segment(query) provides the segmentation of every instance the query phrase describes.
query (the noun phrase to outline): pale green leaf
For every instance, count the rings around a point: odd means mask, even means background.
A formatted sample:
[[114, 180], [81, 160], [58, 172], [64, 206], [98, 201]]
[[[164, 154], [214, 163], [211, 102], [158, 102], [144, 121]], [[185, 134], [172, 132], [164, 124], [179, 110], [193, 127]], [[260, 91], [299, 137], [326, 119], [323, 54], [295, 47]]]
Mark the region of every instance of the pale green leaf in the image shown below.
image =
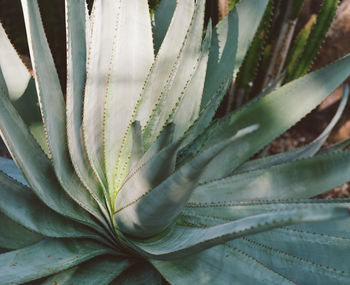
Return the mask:
[[108, 211], [109, 203], [106, 199], [107, 195], [104, 195], [104, 188], [98, 181], [94, 175], [90, 165], [89, 166], [82, 142], [81, 137], [83, 98], [84, 94], [86, 71], [86, 59], [87, 55], [86, 46], [86, 39], [88, 31], [85, 31], [86, 23], [86, 14], [85, 7], [86, 3], [84, 0], [74, 1], [65, 1], [66, 16], [67, 50], [67, 88], [66, 109], [67, 131], [67, 138], [69, 153], [74, 167], [80, 179], [98, 204], [106, 219], [109, 220], [109, 216]]
[[175, 138], [181, 138], [185, 132], [194, 122], [199, 116], [201, 100], [202, 96], [205, 79], [206, 72], [211, 39], [212, 35], [212, 31], [211, 22], [209, 22], [207, 30], [201, 49], [201, 53], [198, 64], [193, 76], [183, 94], [173, 113], [169, 119], [170, 120], [175, 123], [176, 127], [175, 132]]
[[17, 164], [36, 195], [49, 207], [55, 211], [63, 215], [87, 224], [96, 225], [91, 222], [91, 217], [76, 204], [70, 198], [59, 185], [50, 161], [43, 152], [38, 144], [33, 137], [7, 97], [0, 92], [0, 125], [1, 135], [11, 150], [12, 155]]
[[155, 54], [157, 54], [162, 43], [165, 37], [167, 32], [176, 7], [177, 1], [175, 0], [162, 0], [157, 8], [154, 17], [152, 33], [153, 31], [153, 38]]
[[[57, 177], [60, 183], [69, 196], [83, 208], [94, 216], [108, 227], [98, 205], [75, 174], [68, 151], [66, 125], [65, 104], [58, 77], [42, 24], [40, 13], [37, 1], [22, 0], [22, 4], [28, 38], [29, 47], [35, 76], [37, 91], [39, 98], [46, 133], [54, 169]], [[44, 57], [46, 60], [39, 60]]]
[[154, 142], [158, 135], [177, 107], [177, 105], [181, 99], [185, 96], [201, 97], [203, 87], [204, 79], [197, 85], [195, 91], [199, 94], [187, 94], [188, 89], [199, 66], [200, 60], [202, 55], [201, 52], [203, 29], [204, 21], [205, 1], [200, 0], [196, 2], [195, 11], [191, 20], [190, 26], [187, 32], [182, 46], [175, 62], [172, 67], [168, 78], [162, 89], [156, 106], [152, 112], [144, 128], [144, 132], [143, 136], [146, 149]]
[[115, 50], [112, 58], [110, 71], [105, 92], [104, 124], [103, 123], [104, 157], [105, 169], [110, 193], [112, 197], [115, 190], [120, 184], [115, 185], [115, 180], [120, 181], [127, 175], [127, 168], [125, 164], [128, 162], [131, 149], [131, 139], [130, 126], [133, 120], [134, 112], [138, 103], [148, 73], [154, 60], [152, 37], [152, 32], [148, 5], [146, 0], [124, 0], [120, 2], [120, 6], [118, 12], [118, 21], [115, 29], [116, 37]]
[[136, 120], [140, 120], [141, 126], [145, 126], [150, 116], [158, 101], [159, 97], [162, 93], [162, 91], [172, 73], [172, 68], [176, 63], [183, 44], [184, 39], [190, 25], [194, 12], [194, 1], [179, 0], [177, 4], [174, 14], [165, 37], [149, 73], [147, 79], [143, 88], [142, 97], [137, 109]]
[[103, 154], [103, 126], [105, 97], [108, 79], [110, 77], [112, 60], [114, 50], [117, 24], [119, 19], [118, 12], [120, 1], [108, 0], [98, 1], [94, 1], [93, 10], [91, 16], [91, 38], [88, 52], [86, 81], [85, 92], [83, 107], [83, 143], [90, 163], [95, 174], [107, 189], [108, 187], [105, 172]]

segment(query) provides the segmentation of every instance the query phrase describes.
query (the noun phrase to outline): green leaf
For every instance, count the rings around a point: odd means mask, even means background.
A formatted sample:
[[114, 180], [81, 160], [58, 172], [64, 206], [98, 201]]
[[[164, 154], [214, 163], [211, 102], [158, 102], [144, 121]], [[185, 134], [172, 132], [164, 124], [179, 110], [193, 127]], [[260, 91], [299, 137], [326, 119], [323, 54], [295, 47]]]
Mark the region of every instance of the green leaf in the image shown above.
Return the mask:
[[350, 151], [340, 151], [324, 155], [320, 155], [310, 158], [295, 161], [266, 168], [231, 176], [203, 184], [197, 187], [190, 199], [190, 202], [201, 202], [199, 203], [237, 200], [266, 199], [308, 198], [320, 194], [349, 181], [350, 179], [350, 167], [349, 163], [350, 155]]
[[214, 122], [197, 142], [197, 147], [195, 142], [192, 148], [201, 147], [203, 144], [202, 138], [210, 134], [210, 138], [205, 142], [206, 146], [214, 144], [230, 136], [235, 131], [253, 124], [259, 124], [259, 131], [244, 137], [234, 143], [224, 152], [212, 161], [203, 177], [202, 181], [207, 181], [213, 179], [222, 177], [229, 174], [259, 150], [289, 128], [314, 108], [350, 75], [350, 54], [340, 60], [324, 68], [309, 74], [280, 88], [257, 101], [254, 101], [242, 109]]
[[206, 73], [211, 40], [212, 35], [212, 31], [211, 22], [209, 22], [208, 26], [204, 40], [202, 44], [201, 53], [197, 67], [194, 73], [192, 78], [183, 92], [182, 96], [176, 106], [172, 114], [168, 120], [174, 122], [176, 126], [175, 133], [175, 138], [181, 138], [188, 129], [194, 122], [198, 118], [200, 110], [200, 105], [204, 86]]
[[[22, 5], [26, 26], [30, 53], [34, 70], [37, 88], [45, 129], [46, 132], [53, 165], [56, 175], [62, 187], [72, 199], [88, 212], [94, 216], [108, 227], [98, 205], [77, 177], [71, 164], [66, 138], [67, 138], [65, 108], [65, 104], [58, 77], [42, 24], [38, 5], [37, 1], [22, 0]], [[41, 60], [42, 56], [46, 60]]]
[[347, 85], [343, 91], [343, 96], [336, 113], [324, 131], [314, 140], [310, 143], [304, 146], [297, 148], [293, 150], [270, 156], [248, 161], [238, 168], [234, 173], [237, 174], [258, 169], [269, 167], [294, 160], [312, 156], [318, 152], [324, 143], [339, 120], [343, 112], [347, 102], [348, 98], [349, 90]]
[[87, 55], [86, 48], [86, 38], [90, 35], [86, 35], [85, 26], [86, 15], [85, 7], [86, 3], [84, 0], [74, 1], [65, 1], [66, 17], [67, 49], [67, 87], [66, 110], [67, 132], [67, 139], [69, 152], [75, 171], [86, 188], [98, 204], [106, 219], [109, 221], [109, 214], [107, 210], [109, 203], [106, 199], [108, 197], [103, 187], [98, 181], [94, 175], [91, 167], [88, 162], [81, 139], [82, 115], [83, 102], [86, 74], [86, 59]]
[[142, 130], [139, 121], [134, 121], [131, 126], [132, 142], [132, 148], [130, 156], [130, 169], [133, 169], [138, 163], [144, 154], [144, 146], [142, 136]]
[[143, 263], [138, 263], [134, 265], [121, 274], [121, 275], [112, 282], [111, 285], [141, 285], [146, 284], [159, 285], [163, 284], [162, 281], [161, 276], [154, 268], [150, 263], [146, 262], [141, 262]]
[[149, 161], [158, 153], [173, 142], [174, 133], [175, 129], [175, 124], [171, 123], [166, 126], [165, 126], [155, 142], [152, 145], [144, 154], [134, 166], [130, 168], [130, 172], [128, 173], [134, 173], [134, 171]]
[[158, 236], [144, 240], [124, 240], [127, 244], [139, 253], [147, 257], [162, 260], [170, 260], [184, 257], [217, 245], [243, 236], [261, 232], [285, 225], [290, 225], [300, 223], [334, 219], [339, 219], [349, 217], [349, 208], [345, 207], [339, 207], [327, 209], [322, 207], [307, 207], [298, 209], [273, 212], [252, 216], [234, 221], [227, 222], [215, 226], [204, 228], [195, 228], [179, 224], [174, 224], [168, 229]]
[[30, 189], [16, 182], [4, 174], [0, 172], [0, 193], [2, 198], [0, 201], [0, 211], [17, 223], [34, 232], [51, 237], [82, 237], [99, 238], [98, 235], [85, 226], [77, 223], [65, 217], [58, 214], [49, 208], [37, 198]]
[[343, 140], [329, 146], [320, 150], [318, 153], [319, 154], [325, 154], [330, 153], [335, 151], [339, 151], [344, 149], [348, 147], [350, 144], [350, 138], [347, 138]]
[[0, 92], [0, 128], [2, 137], [11, 150], [14, 159], [36, 195], [49, 207], [62, 215], [84, 223], [96, 226], [96, 224], [91, 222], [91, 217], [76, 204], [71, 199], [62, 189], [59, 184], [56, 177], [50, 161], [46, 156], [27, 128], [9, 100], [4, 94]]
[[296, 256], [290, 254], [277, 248], [271, 247], [256, 241], [255, 241], [254, 237], [245, 237], [242, 239], [228, 243], [233, 246], [236, 246], [258, 260], [259, 262], [285, 276], [297, 284], [347, 284], [350, 280], [349, 268], [344, 272], [336, 268], [328, 267], [328, 264], [322, 264]]
[[[43, 126], [41, 119], [41, 115], [34, 80], [27, 68], [23, 63], [14, 47], [12, 45], [5, 32], [0, 22], [0, 51], [1, 49], [0, 63], [1, 75], [0, 84], [3, 91], [10, 99], [22, 118], [31, 130], [33, 135], [39, 126]], [[35, 137], [42, 147], [46, 152], [47, 146], [45, 139], [39, 139], [35, 135]]]
[[[350, 240], [348, 235], [347, 237], [341, 236], [333, 236], [322, 234], [324, 233], [319, 234], [308, 231], [296, 230], [285, 228], [281, 228], [251, 236], [253, 240], [265, 245], [287, 253], [290, 255], [305, 259], [305, 260], [333, 268], [335, 268], [339, 271], [343, 271], [347, 272], [350, 279], [350, 271], [346, 261], [350, 247]], [[334, 222], [332, 221], [328, 222], [324, 222], [325, 227]]]
[[308, 71], [312, 64], [318, 52], [320, 47], [324, 40], [328, 30], [334, 18], [340, 0], [323, 0], [319, 13], [316, 20], [316, 24], [314, 25], [309, 36], [303, 52], [298, 62], [293, 69], [294, 70], [289, 71], [289, 76], [288, 80], [292, 80], [299, 77], [303, 75]]
[[[238, 71], [243, 61], [247, 51], [254, 37], [267, 5], [268, 0], [248, 0], [244, 1], [241, 1], [217, 26], [214, 30], [213, 35], [212, 45], [209, 57], [208, 67], [206, 80], [202, 102], [202, 108], [206, 107], [206, 106], [213, 96], [215, 96], [216, 92], [227, 78], [233, 79]], [[227, 90], [226, 88], [221, 96], [223, 96]]]
[[61, 239], [46, 239], [29, 247], [9, 252], [0, 255], [0, 279], [3, 284], [11, 284], [11, 282], [17, 284], [26, 282], [50, 275], [63, 270], [67, 269], [96, 256], [108, 253], [108, 250], [100, 244], [87, 240]]
[[94, 173], [107, 189], [108, 187], [105, 173], [103, 153], [103, 126], [105, 97], [108, 79], [111, 73], [111, 67], [115, 44], [116, 31], [115, 30], [119, 18], [118, 11], [120, 5], [120, 1], [108, 0], [102, 1], [94, 1], [93, 10], [92, 14], [90, 18], [91, 22], [91, 33], [86, 70], [87, 71], [86, 78], [85, 93], [83, 105], [83, 133], [82, 137], [85, 150]]
[[[156, 156], [137, 173], [134, 174], [117, 195], [115, 201], [115, 210], [113, 217], [116, 225], [122, 232], [139, 237], [148, 237], [158, 233], [165, 229], [174, 219], [177, 216], [184, 206], [209, 162], [235, 140], [248, 133], [256, 130], [256, 125], [241, 131], [231, 138], [209, 148], [200, 153], [193, 159], [177, 169], [172, 173], [174, 167], [177, 150], [181, 144], [181, 140], [175, 143], [162, 151]], [[170, 165], [165, 168], [166, 164]]]
[[177, 1], [175, 0], [162, 0], [159, 5], [155, 13], [152, 32], [153, 32], [153, 38], [155, 54], [157, 54], [162, 43], [165, 37], [167, 32], [176, 7]]
[[142, 94], [141, 100], [138, 105], [135, 120], [140, 121], [141, 126], [145, 126], [150, 116], [158, 101], [164, 87], [167, 83], [167, 80], [171, 77], [173, 70], [173, 66], [176, 64], [183, 45], [183, 41], [178, 39], [184, 39], [190, 26], [192, 18], [194, 14], [194, 1], [188, 1], [180, 0], [177, 4], [174, 14], [165, 37], [149, 73], [146, 80]]
[[265, 213], [290, 210], [305, 208], [309, 208], [318, 207], [330, 210], [330, 209], [339, 207], [340, 206], [350, 206], [349, 199], [330, 200], [314, 199], [292, 199], [284, 200], [280, 199], [278, 200], [253, 200], [238, 202], [234, 201], [234, 202], [229, 201], [217, 203], [188, 203], [181, 214], [181, 218], [184, 223], [191, 224], [198, 227], [204, 227], [213, 226], [227, 222]]
[[172, 261], [167, 261], [151, 260], [152, 263], [168, 282], [175, 285], [190, 284], [211, 284], [215, 285], [230, 284], [244, 284], [248, 285], [263, 284], [274, 284], [278, 285], [291, 284], [295, 284], [269, 268], [265, 266], [260, 262], [244, 252], [237, 248], [226, 244], [219, 245], [196, 254], [187, 257]]
[[[239, 15], [236, 9], [232, 9], [232, 11], [222, 20], [217, 24], [213, 30], [212, 37], [205, 82], [201, 104], [201, 110], [207, 106], [209, 102], [213, 101], [213, 98], [220, 97], [215, 109], [208, 122], [209, 123], [222, 99], [227, 90], [228, 86], [219, 93], [217, 93], [227, 79], [231, 83], [232, 78], [235, 67], [236, 55], [238, 43], [239, 32], [240, 32], [239, 28], [244, 28], [239, 25]], [[243, 17], [244, 11], [242, 15]]]
[[[196, 2], [195, 12], [194, 13], [191, 20], [190, 26], [187, 32], [182, 46], [175, 62], [171, 69], [168, 80], [165, 83], [163, 87], [156, 106], [152, 112], [145, 126], [143, 135], [146, 149], [153, 143], [164, 126], [176, 109], [178, 104], [184, 96], [188, 97], [187, 90], [192, 81], [200, 62], [203, 30], [204, 21], [205, 1], [201, 0]], [[193, 97], [201, 97], [204, 80], [197, 82], [203, 85], [197, 85], [193, 91]]]
[[102, 284], [110, 284], [111, 281], [118, 276], [133, 264], [135, 263], [135, 261], [111, 255], [104, 255], [95, 258], [70, 269], [66, 270], [55, 275], [51, 277], [46, 281], [42, 284], [45, 285], [58, 284], [62, 285], [79, 284], [89, 285]]
[[35, 233], [25, 228], [19, 224], [10, 219], [4, 214], [0, 211], [0, 225], [1, 223], [0, 232], [0, 248], [15, 249], [22, 248], [30, 245], [35, 243], [39, 241], [43, 238], [40, 234]]
[[9, 159], [4, 157], [0, 157], [0, 171], [4, 173], [24, 185], [28, 186], [28, 184], [27, 182], [20, 171], [15, 163], [12, 159]]
[[130, 126], [133, 119], [133, 113], [140, 98], [143, 86], [154, 59], [152, 40], [152, 33], [148, 5], [146, 0], [129, 0], [127, 1], [120, 1], [119, 16], [118, 23], [116, 27], [116, 37], [115, 52], [111, 64], [110, 77], [108, 81], [106, 91], [103, 132], [104, 138], [104, 153], [105, 167], [110, 193], [112, 197], [116, 188], [115, 181], [126, 177], [127, 169], [124, 164], [129, 161], [129, 157], [131, 150], [131, 139]]

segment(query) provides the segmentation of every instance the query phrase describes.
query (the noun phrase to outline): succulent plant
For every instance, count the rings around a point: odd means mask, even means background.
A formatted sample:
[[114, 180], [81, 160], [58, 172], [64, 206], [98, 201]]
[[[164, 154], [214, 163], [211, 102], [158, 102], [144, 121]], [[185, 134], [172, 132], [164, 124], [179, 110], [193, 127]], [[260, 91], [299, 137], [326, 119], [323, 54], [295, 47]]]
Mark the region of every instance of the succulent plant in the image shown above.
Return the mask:
[[91, 14], [87, 10], [85, 0], [66, 0], [67, 68], [67, 89], [64, 97], [45, 35], [37, 1], [22, 0], [33, 70], [33, 77], [21, 61], [2, 28], [0, 36], [0, 125], [1, 135], [14, 160], [0, 158], [0, 284], [17, 284], [36, 280], [44, 284], [159, 284], [163, 282], [174, 284], [262, 284], [347, 284], [350, 279], [350, 273], [346, 259], [350, 243], [349, 199], [319, 200], [309, 198], [350, 180], [350, 152], [341, 150], [349, 144], [348, 140], [324, 150], [320, 148], [342, 113], [348, 96], [347, 87], [335, 116], [323, 133], [310, 144], [286, 153], [250, 160], [256, 153], [312, 110], [350, 75], [350, 56], [261, 96], [240, 109], [221, 118], [213, 120], [216, 111], [232, 80], [238, 71], [267, 5], [268, 0], [243, 0], [213, 29], [210, 23], [204, 30], [204, 0], [162, 0], [151, 23], [147, 0], [95, 0]]

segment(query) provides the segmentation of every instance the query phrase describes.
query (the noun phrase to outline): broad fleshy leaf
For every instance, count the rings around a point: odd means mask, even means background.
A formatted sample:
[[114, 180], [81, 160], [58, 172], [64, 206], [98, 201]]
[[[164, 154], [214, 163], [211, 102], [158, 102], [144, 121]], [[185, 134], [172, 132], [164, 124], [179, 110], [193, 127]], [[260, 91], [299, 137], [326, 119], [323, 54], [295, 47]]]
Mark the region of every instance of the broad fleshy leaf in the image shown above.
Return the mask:
[[252, 216], [206, 228], [195, 228], [190, 226], [182, 225], [180, 221], [179, 224], [174, 224], [168, 229], [157, 237], [156, 236], [147, 240], [134, 240], [130, 239], [125, 242], [135, 250], [146, 257], [163, 260], [170, 260], [184, 257], [225, 242], [244, 236], [269, 230], [280, 226], [324, 220], [347, 218], [350, 212], [348, 207], [339, 207], [327, 209], [322, 207], [307, 207], [304, 208], [274, 212]]
[[44, 238], [42, 235], [35, 233], [27, 229], [9, 218], [4, 214], [0, 211], [0, 225], [1, 223], [0, 232], [0, 248], [15, 249], [24, 248], [22, 247], [28, 246], [37, 242]]
[[42, 284], [45, 285], [58, 284], [62, 285], [79, 284], [89, 285], [102, 284], [110, 284], [113, 280], [115, 278], [123, 272], [133, 264], [136, 262], [134, 260], [118, 257], [111, 255], [102, 255], [72, 268], [59, 273], [51, 277], [46, 281]]
[[[203, 176], [202, 181], [207, 181], [213, 179], [222, 177], [229, 174], [264, 146], [270, 142], [294, 124], [319, 104], [338, 86], [350, 75], [350, 56], [348, 55], [334, 63], [285, 85], [273, 92], [241, 109], [218, 120], [211, 125], [202, 137], [197, 140], [192, 147], [200, 147], [203, 143], [202, 139], [205, 138], [205, 145], [211, 145], [228, 137], [236, 130], [246, 127], [253, 124], [259, 124], [260, 128], [258, 132], [253, 133], [239, 140], [219, 156], [213, 160]], [[210, 138], [205, 137], [210, 133]]]
[[0, 257], [0, 270], [1, 282], [4, 284], [11, 284], [11, 282], [19, 284], [44, 277], [63, 270], [67, 269], [96, 256], [108, 253], [108, 249], [97, 243], [87, 240], [61, 239], [46, 239], [31, 246], [21, 249], [1, 254]]
[[350, 167], [348, 162], [350, 158], [350, 151], [340, 151], [295, 161], [266, 168], [231, 176], [225, 178], [202, 184], [196, 189], [190, 199], [190, 202], [215, 202], [236, 200], [267, 199], [308, 198], [320, 194], [349, 181], [350, 179]]
[[127, 175], [128, 166], [124, 164], [128, 161], [131, 149], [131, 140], [130, 125], [133, 120], [134, 112], [136, 108], [142, 92], [144, 83], [154, 60], [152, 37], [152, 32], [147, 0], [120, 0], [120, 6], [118, 12], [118, 20], [115, 30], [116, 41], [114, 46], [115, 52], [113, 55], [110, 68], [105, 93], [105, 104], [103, 129], [104, 151], [104, 161], [110, 195], [113, 197], [115, 189], [120, 185], [115, 183], [115, 180], [119, 181]]
[[[118, 229], [125, 233], [140, 237], [148, 237], [160, 232], [170, 225], [183, 208], [198, 182], [202, 173], [204, 172], [209, 162], [236, 140], [245, 135], [256, 130], [258, 126], [252, 126], [241, 130], [233, 137], [209, 148], [200, 153], [193, 159], [180, 167], [173, 173], [169, 173], [170, 168], [165, 171], [163, 164], [166, 159], [170, 166], [168, 154], [172, 157], [176, 156], [177, 148], [181, 145], [181, 141], [177, 142], [165, 149], [152, 159], [146, 167], [141, 168], [140, 174], [137, 173], [129, 179], [134, 183], [117, 193], [113, 218]], [[154, 175], [154, 169], [158, 169], [159, 173]], [[175, 158], [172, 165], [175, 167]]]

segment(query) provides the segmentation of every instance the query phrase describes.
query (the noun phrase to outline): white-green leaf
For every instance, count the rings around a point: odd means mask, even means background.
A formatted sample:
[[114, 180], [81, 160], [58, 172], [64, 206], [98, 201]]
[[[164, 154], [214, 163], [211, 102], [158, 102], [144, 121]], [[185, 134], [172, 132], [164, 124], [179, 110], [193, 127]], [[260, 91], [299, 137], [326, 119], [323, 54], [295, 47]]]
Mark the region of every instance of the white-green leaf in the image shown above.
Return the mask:
[[116, 29], [119, 17], [118, 12], [120, 5], [120, 1], [108, 0], [95, 0], [93, 7], [93, 11], [90, 18], [91, 22], [91, 38], [88, 53], [86, 72], [87, 70], [83, 109], [83, 143], [90, 163], [95, 174], [107, 189], [108, 188], [105, 172], [105, 168], [103, 154], [103, 131], [105, 95], [107, 91], [108, 78], [110, 77], [116, 38]]
[[[191, 20], [190, 26], [185, 36], [185, 39], [175, 62], [171, 68], [169, 76], [160, 94], [157, 105], [151, 114], [144, 129], [144, 141], [147, 150], [152, 143], [153, 143], [164, 126], [176, 109], [178, 104], [184, 96], [188, 97], [189, 96], [198, 97], [198, 94], [187, 94], [188, 88], [192, 81], [201, 60], [201, 51], [204, 21], [205, 1], [200, 0], [196, 2], [195, 11]], [[199, 93], [199, 98], [201, 98], [202, 91], [204, 82], [204, 78], [196, 87], [195, 92]], [[198, 101], [198, 108], [200, 103]]]
[[109, 202], [104, 194], [105, 190], [95, 177], [86, 156], [81, 138], [83, 104], [83, 100], [86, 76], [86, 60], [87, 56], [86, 43], [86, 37], [89, 37], [88, 31], [85, 30], [86, 26], [86, 3], [84, 0], [74, 1], [65, 1], [66, 17], [67, 49], [67, 88], [66, 109], [67, 131], [67, 138], [69, 153], [74, 167], [80, 179], [96, 201], [107, 220], [109, 220], [109, 215], [107, 210], [109, 206]]
[[119, 181], [125, 177], [127, 173], [127, 166], [125, 165], [128, 161], [131, 150], [131, 139], [130, 126], [133, 120], [134, 113], [145, 81], [154, 60], [152, 37], [152, 32], [148, 5], [146, 0], [119, 0], [120, 4], [118, 15], [118, 21], [114, 31], [116, 39], [109, 75], [105, 92], [105, 102], [103, 133], [104, 147], [104, 160], [109, 190], [112, 197], [116, 187], [120, 186], [119, 184], [115, 185], [115, 180]]
[[152, 33], [153, 31], [153, 38], [155, 54], [157, 54], [162, 43], [167, 32], [176, 7], [177, 1], [175, 0], [162, 0], [157, 8], [154, 17]]
[[[98, 205], [77, 177], [71, 164], [68, 151], [67, 140], [65, 108], [65, 104], [61, 88], [58, 77], [42, 24], [40, 13], [37, 1], [22, 0], [22, 4], [28, 38], [29, 47], [35, 76], [37, 90], [46, 133], [55, 173], [60, 183], [69, 196], [83, 208], [105, 224], [106, 223]], [[40, 59], [45, 58], [45, 60]]]

